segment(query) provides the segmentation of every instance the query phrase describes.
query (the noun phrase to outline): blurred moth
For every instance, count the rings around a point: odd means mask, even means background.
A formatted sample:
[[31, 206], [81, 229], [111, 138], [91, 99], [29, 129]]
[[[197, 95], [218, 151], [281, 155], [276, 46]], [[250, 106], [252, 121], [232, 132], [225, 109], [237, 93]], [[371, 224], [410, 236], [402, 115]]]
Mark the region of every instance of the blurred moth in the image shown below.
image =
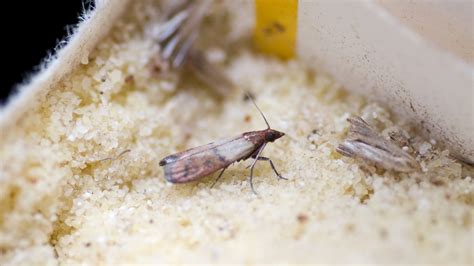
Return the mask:
[[343, 155], [360, 159], [363, 161], [374, 164], [387, 170], [393, 170], [401, 172], [407, 172], [415, 170], [419, 168], [418, 162], [409, 154], [403, 150], [393, 142], [384, 138], [384, 137], [377, 133], [360, 117], [355, 117], [347, 119], [350, 124], [349, 132], [349, 136], [343, 143], [338, 146], [336, 150]]
[[186, 0], [171, 9], [166, 16], [167, 20], [161, 27], [156, 39], [161, 48], [161, 62], [159, 62], [159, 69], [163, 69], [168, 70], [169, 68], [177, 70], [186, 69], [190, 71], [195, 77], [215, 91], [222, 97], [226, 95], [235, 87], [233, 83], [219, 67], [208, 61], [204, 53], [193, 46], [199, 36], [200, 28], [207, 12], [211, 9], [212, 0], [202, 0], [194, 1]]
[[170, 155], [162, 159], [158, 164], [164, 167], [165, 178], [172, 183], [185, 183], [193, 181], [222, 169], [220, 173], [212, 186], [218, 181], [228, 166], [236, 162], [250, 158], [255, 159], [250, 167], [250, 173], [249, 180], [252, 191], [256, 194], [253, 184], [253, 171], [257, 160], [268, 161], [276, 175], [281, 179], [286, 179], [279, 174], [270, 158], [261, 156], [266, 144], [280, 138], [286, 134], [272, 129], [271, 128], [264, 115], [252, 99], [252, 101], [262, 116], [267, 126], [265, 130], [246, 132], [235, 137], [221, 140]]

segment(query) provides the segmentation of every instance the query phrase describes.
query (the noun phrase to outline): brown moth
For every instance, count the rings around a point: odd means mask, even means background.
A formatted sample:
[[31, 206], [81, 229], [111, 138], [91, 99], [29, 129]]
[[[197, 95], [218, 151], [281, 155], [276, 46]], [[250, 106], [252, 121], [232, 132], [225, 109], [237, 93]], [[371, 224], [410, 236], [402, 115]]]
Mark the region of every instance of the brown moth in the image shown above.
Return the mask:
[[384, 138], [384, 137], [377, 133], [360, 117], [353, 117], [347, 119], [350, 125], [348, 138], [335, 149], [343, 155], [360, 159], [366, 162], [372, 163], [387, 170], [393, 170], [401, 172], [406, 172], [413, 171], [419, 168], [418, 162], [409, 154], [403, 150], [393, 142]]
[[267, 143], [275, 141], [285, 135], [284, 133], [271, 129], [269, 124], [261, 111], [252, 99], [252, 101], [262, 116], [267, 126], [265, 130], [246, 132], [235, 137], [221, 140], [170, 155], [162, 159], [158, 164], [164, 167], [165, 178], [172, 183], [184, 183], [194, 181], [222, 169], [222, 170], [212, 186], [218, 181], [227, 167], [233, 163], [250, 158], [255, 159], [250, 167], [250, 173], [249, 180], [252, 191], [256, 194], [252, 183], [254, 166], [258, 160], [268, 161], [276, 175], [281, 179], [286, 179], [279, 174], [270, 158], [260, 156]]

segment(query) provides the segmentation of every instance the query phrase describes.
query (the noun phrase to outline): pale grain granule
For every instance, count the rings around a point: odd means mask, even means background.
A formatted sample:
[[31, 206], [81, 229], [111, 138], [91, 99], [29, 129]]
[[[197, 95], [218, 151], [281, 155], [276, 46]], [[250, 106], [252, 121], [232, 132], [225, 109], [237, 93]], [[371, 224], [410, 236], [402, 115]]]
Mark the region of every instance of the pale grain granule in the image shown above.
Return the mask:
[[[278, 262], [307, 263], [311, 262], [372, 263], [472, 263], [474, 185], [471, 168], [462, 165], [435, 143], [429, 145], [405, 123], [392, 117], [385, 109], [358, 96], [346, 93], [327, 77], [312, 73], [296, 61], [282, 62], [250, 52], [247, 46], [234, 48], [249, 38], [249, 22], [229, 15], [225, 6], [246, 6], [239, 16], [249, 8], [247, 2], [226, 3], [211, 21], [228, 20], [236, 29], [230, 33], [234, 42], [215, 41], [210, 49], [228, 48], [232, 51], [222, 63], [229, 76], [242, 87], [252, 91], [273, 128], [286, 132], [287, 136], [267, 146], [264, 155], [272, 158], [278, 170], [290, 181], [278, 180], [267, 163], [259, 162], [255, 169], [255, 187], [260, 196], [252, 194], [247, 179], [249, 162], [239, 163], [229, 168], [214, 189], [209, 189], [214, 177], [207, 177], [196, 183], [176, 185], [166, 183], [157, 161], [173, 152], [251, 130], [264, 129], [264, 123], [251, 103], [243, 100], [243, 92], [236, 91], [223, 100], [216, 99], [210, 91], [191, 79], [177, 84], [175, 75], [159, 78], [153, 70], [152, 63], [159, 49], [148, 36], [160, 12], [148, 2], [137, 3], [83, 65], [51, 92], [38, 110], [33, 110], [22, 119], [16, 130], [0, 141], [0, 198], [0, 263], [76, 263], [105, 264], [149, 262], [223, 262], [249, 263]], [[335, 152], [335, 148], [343, 139], [349, 125], [345, 119], [352, 115], [358, 115], [381, 130], [404, 129], [411, 137], [424, 171], [409, 175], [375, 171]], [[209, 22], [204, 37], [223, 30], [230, 25], [216, 25]], [[117, 155], [127, 149], [132, 150], [113, 161], [99, 161], [104, 158]]]

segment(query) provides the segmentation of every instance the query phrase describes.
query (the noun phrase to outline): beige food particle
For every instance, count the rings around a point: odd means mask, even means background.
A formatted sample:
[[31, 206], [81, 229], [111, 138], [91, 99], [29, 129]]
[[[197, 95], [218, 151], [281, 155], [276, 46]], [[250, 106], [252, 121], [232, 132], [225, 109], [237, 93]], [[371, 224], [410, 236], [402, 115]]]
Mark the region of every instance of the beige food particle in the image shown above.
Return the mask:
[[206, 57], [209, 62], [214, 63], [222, 63], [224, 62], [226, 58], [226, 54], [224, 50], [214, 47], [215, 48], [208, 49], [206, 52]]
[[419, 152], [421, 155], [425, 155], [431, 148], [432, 146], [431, 144], [427, 142], [423, 142], [420, 146], [419, 148]]

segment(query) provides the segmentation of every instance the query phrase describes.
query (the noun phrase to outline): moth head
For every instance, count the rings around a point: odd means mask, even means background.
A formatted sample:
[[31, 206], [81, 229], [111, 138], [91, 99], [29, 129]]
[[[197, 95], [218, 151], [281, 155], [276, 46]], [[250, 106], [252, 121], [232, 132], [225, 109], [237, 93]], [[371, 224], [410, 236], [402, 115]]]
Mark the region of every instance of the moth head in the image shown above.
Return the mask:
[[275, 140], [280, 138], [285, 135], [285, 133], [275, 130], [271, 129], [267, 129], [265, 133], [265, 139], [267, 142], [271, 142], [275, 141]]

